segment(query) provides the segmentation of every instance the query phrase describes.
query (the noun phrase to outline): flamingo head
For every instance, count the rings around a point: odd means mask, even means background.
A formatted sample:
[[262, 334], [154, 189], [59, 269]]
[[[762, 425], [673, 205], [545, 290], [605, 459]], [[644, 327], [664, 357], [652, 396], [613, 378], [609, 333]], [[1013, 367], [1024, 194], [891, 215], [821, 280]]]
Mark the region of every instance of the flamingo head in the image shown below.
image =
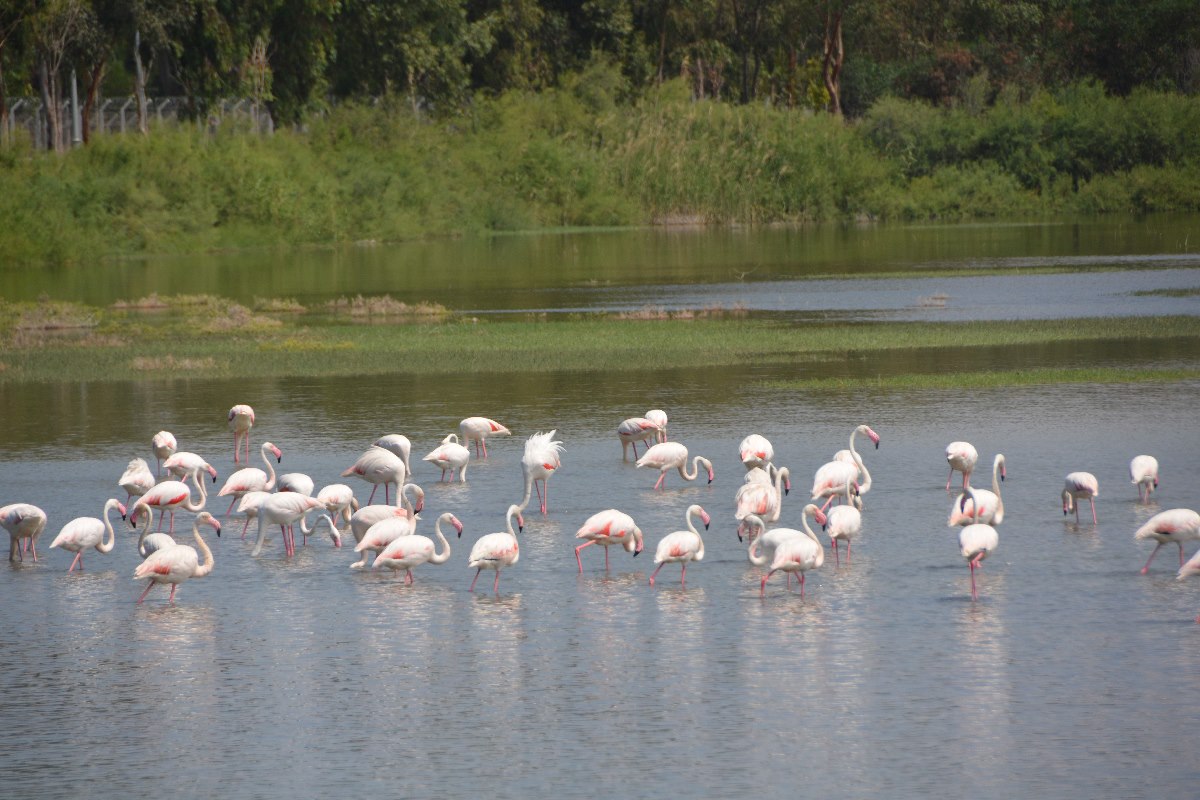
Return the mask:
[[201, 512], [196, 519], [196, 523], [211, 526], [215, 531], [217, 536], [220, 537], [221, 528], [221, 524], [210, 512]]
[[813, 513], [815, 521], [822, 526], [823, 530], [827, 523], [827, 515], [819, 508], [815, 508]]
[[281, 463], [282, 454], [280, 449], [271, 443], [266, 443], [269, 450], [277, 459], [277, 463]]
[[457, 517], [450, 513], [448, 520], [454, 527], [457, 533], [457, 537], [461, 538], [462, 533], [463, 529], [463, 525]]
[[216, 469], [210, 465], [207, 465], [203, 468], [210, 474], [212, 483], [215, 483], [217, 481], [218, 473]]
[[[642, 552], [644, 545], [642, 531], [636, 526], [633, 527], [633, 556], [635, 557]], [[627, 549], [631, 546], [627, 541], [626, 545]]]
[[876, 449], [878, 449], [880, 442], [880, 436], [868, 426], [864, 425], [858, 429], [872, 441]]
[[[700, 511], [700, 516], [704, 524], [706, 531], [709, 527], [710, 523], [710, 517], [708, 513], [702, 509]], [[710, 479], [711, 482], [711, 476]]]
[[127, 510], [125, 505], [121, 503], [118, 503], [117, 507], [121, 514], [122, 519], [127, 519]]
[[520, 512], [516, 516], [518, 527], [518, 531], [523, 532], [524, 523], [523, 516]]

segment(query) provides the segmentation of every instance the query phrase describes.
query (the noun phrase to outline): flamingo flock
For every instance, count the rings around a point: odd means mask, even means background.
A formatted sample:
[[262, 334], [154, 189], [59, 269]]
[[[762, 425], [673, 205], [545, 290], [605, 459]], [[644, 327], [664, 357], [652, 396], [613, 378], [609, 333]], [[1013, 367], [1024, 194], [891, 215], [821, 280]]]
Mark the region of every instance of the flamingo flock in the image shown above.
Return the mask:
[[[298, 524], [305, 540], [325, 521], [333, 547], [341, 547], [344, 532], [354, 536], [355, 569], [391, 570], [412, 586], [414, 567], [447, 564], [453, 548], [442, 527], [449, 525], [461, 539], [464, 525], [451, 510], [436, 517], [433, 538], [418, 533], [426, 492], [414, 482], [409, 460], [412, 444], [404, 434], [388, 434], [377, 438], [341, 476], [372, 484], [371, 496], [360, 506], [352, 486], [335, 482], [317, 490], [312, 478], [302, 473], [275, 474], [284, 451], [270, 441], [259, 446], [263, 469], [249, 465], [249, 435], [256, 419], [252, 407], [240, 403], [229, 410], [226, 420], [234, 435], [234, 465], [246, 464], [229, 475], [216, 496], [231, 496], [224, 515], [243, 515], [242, 539], [253, 521], [258, 525], [251, 556], [261, 556], [273, 527], [278, 526], [286, 558], [296, 556], [295, 528]], [[160, 430], [150, 441], [159, 468], [156, 476], [143, 458], [132, 458], [116, 484], [127, 497], [106, 499], [100, 517], [79, 517], [63, 525], [49, 547], [75, 554], [67, 572], [82, 570], [85, 551], [111, 554], [118, 538], [112, 517], [114, 510], [135, 532], [139, 527], [137, 580], [149, 579], [137, 602], [141, 604], [156, 583], [170, 584], [169, 603], [183, 581], [212, 574], [216, 560], [200, 531], [201, 524], [221, 533], [221, 522], [206, 509], [208, 482], [216, 483], [219, 471], [199, 454], [181, 449], [173, 434]], [[809, 520], [825, 531], [836, 568], [851, 568], [851, 547], [865, 529], [864, 497], [872, 486], [872, 476], [856, 444], [861, 435], [879, 449], [881, 438], [868, 424], [853, 427], [848, 445], [815, 471], [811, 497], [800, 513], [801, 528], [771, 527], [782, 520], [792, 469], [777, 465], [775, 449], [765, 436], [752, 432], [739, 443], [736, 453], [746, 473], [733, 498], [738, 541], [748, 540], [747, 561], [764, 570], [759, 579], [759, 595], [765, 598], [768, 581], [777, 571], [796, 578], [803, 601], [807, 574], [825, 565], [825, 548]], [[1005, 511], [1001, 488], [1008, 474], [1005, 454], [994, 454], [990, 490], [970, 485], [980, 454], [968, 441], [954, 441], [945, 449], [949, 493], [955, 472], [961, 473], [961, 489], [952, 503], [947, 525], [958, 530], [958, 551], [969, 567], [971, 599], [980, 599], [976, 573], [997, 548]], [[495, 572], [492, 591], [499, 592], [500, 573], [518, 564], [526, 510], [536, 493], [540, 514], [550, 515], [548, 480], [563, 467], [566, 448], [552, 430], [528, 436], [520, 459], [524, 494], [504, 511], [505, 530], [478, 537], [467, 558], [473, 592], [483, 570]], [[652, 493], [670, 502], [665, 480], [672, 470], [689, 483], [705, 475], [710, 486], [716, 478], [712, 461], [667, 438], [667, 415], [657, 408], [616, 425], [624, 462], [632, 446], [637, 467], [660, 471]], [[508, 427], [488, 417], [467, 417], [422, 460], [466, 487], [469, 462], [488, 459], [487, 438], [513, 434]], [[700, 503], [690, 503], [683, 513], [684, 528], [664, 535], [657, 543], [649, 585], [653, 587], [664, 565], [680, 564], [680, 586], [686, 589], [687, 567], [704, 561], [711, 515]], [[645, 547], [643, 531], [627, 512], [613, 507], [593, 514], [577, 529], [574, 551], [579, 573], [584, 573], [582, 551], [594, 545], [605, 549], [605, 573], [611, 570], [609, 549], [615, 545], [636, 557]], [[1200, 513], [1180, 507], [1154, 514], [1135, 533], [1133, 539], [1157, 542], [1140, 573], [1147, 574], [1158, 550], [1172, 542], [1179, 549], [1179, 580], [1200, 572], [1200, 553], [1186, 560], [1184, 543], [1200, 540]], [[36, 542], [48, 523], [47, 513], [29, 503], [0, 506], [0, 526], [10, 534], [10, 561], [37, 560]], [[1093, 525], [1098, 525], [1095, 501], [1100, 489], [1094, 474], [1074, 470], [1066, 475], [1061, 493], [1064, 516], [1074, 514], [1076, 527], [1083, 524], [1079, 508], [1087, 500]], [[1139, 503], [1147, 503], [1159, 485], [1159, 464], [1153, 456], [1137, 455], [1128, 465]], [[173, 536], [176, 511], [194, 512], [193, 546], [177, 543]], [[372, 504], [382, 483], [385, 503]]]

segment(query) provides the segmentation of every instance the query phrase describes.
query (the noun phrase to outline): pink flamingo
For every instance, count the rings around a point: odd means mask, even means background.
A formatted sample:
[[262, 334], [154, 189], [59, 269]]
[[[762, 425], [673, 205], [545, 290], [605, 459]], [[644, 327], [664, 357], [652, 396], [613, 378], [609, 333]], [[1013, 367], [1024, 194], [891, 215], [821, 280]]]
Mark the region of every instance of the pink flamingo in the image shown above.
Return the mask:
[[441, 530], [443, 522], [449, 522], [457, 531], [457, 536], [461, 538], [462, 524], [453, 513], [446, 512], [439, 517], [435, 524], [435, 535], [442, 548], [440, 552], [435, 551], [435, 542], [428, 537], [417, 535], [410, 535], [398, 538], [388, 545], [374, 560], [373, 565], [398, 571], [402, 569], [406, 572], [406, 584], [413, 584], [412, 568], [425, 563], [442, 564], [448, 560], [451, 554], [450, 546]]
[[134, 458], [129, 463], [118, 483], [119, 487], [127, 492], [126, 504], [130, 502], [134, 496], [141, 496], [155, 485], [156, 477], [148, 468], [147, 462], [141, 458]]
[[949, 468], [949, 473], [946, 490], [950, 491], [950, 484], [954, 470], [961, 472], [964, 491], [969, 485], [969, 479], [978, 459], [978, 451], [970, 443], [962, 441], [954, 441], [947, 446], [945, 452]]
[[636, 445], [640, 440], [648, 450], [650, 439], [657, 439], [661, 429], [655, 422], [643, 417], [635, 417], [626, 419], [619, 424], [617, 432], [622, 445], [623, 460], [627, 460], [629, 449], [632, 445], [635, 461], [638, 456]]
[[[764, 597], [766, 584], [775, 572], [782, 571], [787, 575], [789, 586], [792, 575], [798, 573], [802, 601], [805, 597], [806, 572], [824, 565], [824, 550], [817, 536], [808, 525], [807, 517], [810, 513], [818, 523], [824, 524], [826, 517], [815, 504], [808, 503], [802, 516], [803, 532], [792, 529], [774, 529], [756, 538], [750, 546], [749, 557], [751, 563], [761, 566], [769, 564], [769, 569], [760, 580], [760, 597]], [[761, 540], [765, 553], [761, 556], [753, 555]], [[768, 550], [767, 544], [774, 545]]]
[[[743, 538], [743, 534], [748, 532], [745, 522], [748, 515], [754, 515], [762, 518], [764, 522], [771, 523], [777, 522], [780, 518], [782, 499], [790, 491], [790, 472], [788, 468], [773, 470], [775, 476], [773, 482], [764, 482], [760, 480], [746, 481], [735, 493], [735, 517], [739, 522], [737, 533], [740, 542]], [[770, 471], [763, 474], [769, 475]]]
[[239, 463], [239, 444], [243, 439], [245, 444], [245, 463], [249, 463], [250, 430], [255, 422], [255, 412], [249, 405], [240, 404], [232, 406], [228, 413], [228, 424], [234, 435], [235, 456], [234, 463]]
[[[795, 536], [807, 536], [814, 539], [816, 535], [809, 526], [808, 517], [811, 515], [817, 524], [824, 526], [828, 518], [814, 503], [809, 503], [802, 510], [801, 521], [804, 531], [782, 527], [766, 530], [766, 523], [756, 515], [748, 515], [745, 520], [747, 527], [757, 529], [758, 535], [749, 536], [751, 545], [748, 551], [748, 560], [756, 566], [765, 566], [773, 561], [776, 549], [786, 540]], [[787, 576], [789, 585], [793, 571], [784, 570]], [[755, 555], [760, 547], [761, 555]]]
[[756, 467], [765, 468], [773, 461], [774, 455], [773, 445], [761, 434], [750, 434], [743, 439], [739, 445], [739, 456], [747, 471]]
[[576, 547], [575, 552], [580, 573], [584, 572], [579, 551], [589, 546], [596, 545], [603, 546], [605, 553], [605, 571], [609, 570], [609, 547], [614, 544], [622, 546], [628, 552], [632, 552], [635, 557], [643, 550], [643, 534], [629, 515], [616, 509], [609, 509], [597, 513], [588, 518], [577, 532], [576, 538], [587, 540], [582, 544]]
[[486, 417], [469, 417], [460, 422], [460, 433], [463, 444], [469, 448], [472, 442], [475, 442], [476, 455], [478, 459], [480, 447], [482, 447], [483, 457], [487, 459], [486, 437], [490, 436], [511, 435], [511, 431], [499, 423]]
[[381, 447], [390, 451], [399, 457], [404, 463], [406, 473], [411, 475], [412, 471], [410, 465], [411, 442], [406, 436], [399, 434], [389, 434], [381, 437], [374, 442], [374, 446]]
[[150, 578], [146, 588], [136, 602], [141, 604], [155, 583], [171, 583], [169, 602], [173, 602], [175, 593], [179, 584], [192, 577], [204, 577], [211, 573], [214, 565], [213, 554], [200, 535], [199, 525], [203, 524], [213, 527], [219, 538], [221, 525], [209, 512], [203, 512], [197, 516], [193, 526], [193, 535], [203, 557], [202, 563], [195, 549], [187, 545], [176, 544], [152, 553], [135, 569], [134, 579]]
[[226, 517], [233, 509], [234, 504], [241, 497], [251, 492], [270, 492], [276, 487], [277, 477], [269, 455], [274, 455], [277, 463], [281, 463], [282, 451], [270, 442], [264, 442], [260, 449], [262, 458], [267, 468], [267, 471], [254, 467], [247, 467], [237, 470], [228, 477], [218, 496], [232, 495], [230, 506], [226, 513]]
[[[948, 522], [948, 527], [964, 526], [977, 521], [993, 525], [1001, 524], [1004, 517], [1004, 507], [1000, 491], [1000, 483], [1005, 480], [1006, 475], [1005, 458], [1003, 454], [997, 454], [994, 459], [992, 477], [992, 490], [980, 489], [972, 489], [973, 501], [961, 493], [952, 506]], [[977, 515], [974, 503], [979, 503], [980, 508]], [[964, 499], [968, 500], [964, 506]]]
[[[1177, 574], [1177, 580], [1182, 580], [1187, 577], [1200, 573], [1200, 552], [1197, 552], [1180, 568]], [[1200, 615], [1197, 615], [1195, 622], [1200, 625]]]
[[161, 474], [161, 462], [175, 453], [177, 449], [177, 443], [176, 439], [172, 433], [164, 430], [159, 432], [152, 437], [152, 449], [156, 457], [158, 474]]
[[162, 467], [170, 474], [184, 481], [190, 474], [203, 470], [209, 474], [214, 484], [218, 476], [217, 470], [197, 454], [186, 451], [179, 451], [163, 462]]
[[[349, 566], [353, 569], [366, 567], [366, 552], [373, 552], [377, 554], [390, 539], [379, 545], [361, 549], [357, 545], [362, 543], [371, 529], [377, 524], [388, 519], [403, 520], [408, 530], [403, 535], [410, 535], [415, 528], [416, 515], [423, 507], [424, 492], [418, 485], [410, 483], [404, 486], [401, 492], [401, 506], [381, 505], [368, 505], [361, 508], [350, 517], [350, 529], [356, 541], [355, 552], [362, 553], [361, 559]], [[417, 499], [415, 503], [408, 497], [410, 488]]]
[[199, 489], [200, 497], [198, 501], [192, 501], [190, 488], [183, 482], [170, 480], [159, 483], [135, 502], [128, 516], [130, 523], [136, 527], [137, 518], [154, 507], [164, 512], [159, 521], [159, 528], [162, 523], [162, 516], [170, 513], [170, 523], [169, 532], [173, 532], [174, 513], [178, 508], [193, 512], [203, 511], [207, 498], [204, 481], [194, 471], [191, 475], [194, 485]]
[[527, 440], [521, 462], [525, 485], [523, 499], [519, 505], [523, 512], [530, 500], [532, 493], [540, 480], [545, 491], [543, 496], [542, 489], [538, 489], [539, 504], [541, 513], [547, 514], [548, 492], [548, 478], [560, 468], [563, 449], [561, 441], [553, 440], [556, 430], [545, 433], [536, 433]]
[[325, 486], [316, 495], [317, 499], [324, 503], [327, 511], [335, 521], [342, 517], [348, 526], [353, 513], [359, 511], [359, 504], [352, 490], [348, 485], [339, 483]]
[[287, 473], [278, 477], [277, 490], [280, 492], [293, 492], [308, 496], [312, 496], [315, 486], [313, 479], [305, 473]]
[[1139, 501], [1143, 501], [1143, 489], [1144, 491], [1144, 502], [1149, 502], [1151, 492], [1158, 488], [1158, 472], [1159, 466], [1156, 458], [1148, 455], [1138, 455], [1131, 460], [1130, 465], [1131, 482], [1138, 486]]
[[156, 551], [178, 544], [169, 534], [159, 532], [151, 533], [149, 529], [152, 523], [153, 511], [148, 508], [144, 511], [149, 516], [138, 539], [137, 552], [143, 560]]
[[1184, 508], [1177, 508], [1160, 512], [1152, 517], [1135, 532], [1134, 540], [1154, 539], [1157, 544], [1140, 573], [1147, 574], [1151, 562], [1161, 547], [1170, 542], [1177, 543], [1179, 550], [1180, 567], [1184, 566], [1184, 556], [1183, 545], [1184, 541], [1200, 539], [1200, 514], [1193, 510]]
[[654, 586], [658, 572], [666, 563], [681, 563], [681, 586], [686, 587], [686, 567], [688, 562], [698, 562], [704, 559], [705, 550], [702, 538], [693, 521], [693, 517], [700, 517], [707, 531], [711, 518], [699, 504], [691, 504], [685, 514], [685, 520], [688, 530], [672, 532], [664, 537], [659, 543], [656, 549], [655, 561], [658, 565], [649, 577], [649, 585]]
[[72, 520], [63, 527], [50, 545], [51, 549], [58, 547], [76, 554], [68, 570], [71, 573], [77, 565], [83, 570], [82, 558], [83, 550], [93, 547], [103, 555], [112, 551], [115, 545], [115, 533], [109, 515], [110, 509], [117, 508], [124, 519], [126, 512], [125, 505], [116, 499], [109, 499], [103, 508], [103, 519], [92, 517], [80, 517]]
[[[959, 546], [962, 557], [967, 560], [970, 570], [972, 599], [978, 600], [975, 576], [976, 569], [980, 567], [981, 562], [998, 547], [998, 532], [990, 525], [983, 523], [974, 523], [961, 528], [959, 534]], [[963, 508], [969, 499], [977, 510], [982, 504], [974, 499], [972, 490], [968, 487], [960, 503]]]
[[1093, 474], [1086, 472], [1072, 472], [1066, 476], [1062, 496], [1064, 517], [1073, 510], [1076, 516], [1076, 521], [1079, 525], [1078, 501], [1085, 498], [1089, 500], [1093, 516], [1093, 523], [1097, 524], [1094, 499], [1098, 494], [1098, 483], [1096, 478]]
[[470, 459], [470, 452], [468, 448], [459, 443], [457, 434], [451, 433], [443, 439], [441, 444], [422, 459], [440, 468], [442, 472], [440, 480], [445, 480], [446, 470], [450, 470], [450, 481], [453, 482], [457, 469], [460, 482], [465, 483], [466, 472]]
[[[27, 549], [31, 551], [35, 562], [37, 561], [36, 540], [44, 530], [47, 523], [47, 515], [42, 509], [31, 504], [17, 503], [0, 507], [0, 526], [10, 533], [10, 546], [9, 561], [22, 560]], [[19, 542], [25, 538], [29, 542]]]
[[407, 474], [407, 470], [402, 459], [394, 453], [382, 447], [372, 445], [358, 458], [355, 463], [341, 473], [341, 477], [356, 477], [374, 485], [367, 504], [371, 504], [378, 485], [383, 484], [385, 488], [385, 503], [390, 503], [389, 484], [396, 483], [398, 490], [398, 504], [400, 487], [404, 485]]
[[[517, 564], [519, 557], [519, 546], [516, 533], [523, 530], [523, 520], [520, 507], [514, 504], [509, 506], [506, 513], [507, 531], [488, 534], [480, 538], [471, 549], [468, 559], [468, 566], [477, 570], [469, 590], [473, 592], [479, 575], [483, 569], [490, 569], [496, 572], [493, 591], [498, 593], [498, 585], [501, 569]], [[514, 516], [517, 521], [517, 530], [512, 529]]]
[[664, 442], [668, 441], [667, 433], [668, 417], [665, 411], [658, 409], [653, 409], [646, 412], [645, 418], [658, 426], [660, 430], [658, 431], [657, 441]]
[[236, 512], [245, 515], [245, 519], [241, 538], [244, 542], [250, 521], [257, 519], [258, 513], [261, 506], [272, 493], [267, 491], [256, 491], [245, 492], [238, 502]]
[[715, 476], [711, 462], [706, 458], [696, 455], [692, 461], [692, 468], [690, 476], [685, 470], [688, 459], [688, 449], [679, 442], [661, 442], [650, 447], [636, 463], [636, 467], [658, 468], [661, 474], [653, 489], [657, 489], [663, 487], [667, 471], [676, 468], [683, 479], [689, 481], [696, 480], [699, 474], [699, 465], [703, 464], [708, 476], [708, 483], [711, 484]]
[[815, 473], [811, 497], [814, 502], [826, 498], [821, 510], [825, 510], [842, 493], [847, 480], [855, 481], [860, 496], [870, 490], [872, 483], [872, 478], [861, 457], [855, 448], [856, 436], [860, 433], [867, 436], [878, 450], [880, 438], [868, 425], [861, 424], [854, 429], [849, 438], [850, 461], [837, 458], [821, 466]]
[[327, 521], [331, 530], [331, 537], [334, 547], [341, 547], [340, 534], [327, 513], [319, 513], [316, 523], [310, 528], [307, 524], [307, 513], [315, 510], [324, 511], [324, 504], [315, 498], [293, 492], [271, 494], [261, 505], [258, 512], [258, 537], [251, 555], [258, 556], [262, 549], [268, 525], [280, 525], [286, 554], [290, 556], [295, 556], [294, 532], [290, 529], [298, 520], [306, 544], [307, 535], [313, 532], [322, 519]]
[[835, 564], [840, 568], [839, 542], [843, 540], [847, 542], [847, 563], [850, 564], [852, 538], [859, 535], [862, 529], [861, 498], [854, 493], [854, 485], [852, 481], [848, 480], [845, 487], [845, 504], [830, 509], [825, 527], [835, 553]]

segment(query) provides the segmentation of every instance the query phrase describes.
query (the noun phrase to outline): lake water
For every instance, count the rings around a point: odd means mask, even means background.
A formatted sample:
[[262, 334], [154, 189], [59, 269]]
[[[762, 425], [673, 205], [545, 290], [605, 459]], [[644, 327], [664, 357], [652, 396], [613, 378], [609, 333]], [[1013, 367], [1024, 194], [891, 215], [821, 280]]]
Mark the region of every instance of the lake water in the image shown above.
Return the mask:
[[[722, 371], [436, 378], [399, 374], [361, 383], [315, 377], [277, 381], [167, 381], [1, 387], [0, 502], [33, 501], [51, 515], [37, 562], [13, 565], [0, 576], [0, 667], [9, 678], [0, 703], [5, 794], [17, 797], [223, 796], [236, 798], [359, 795], [540, 797], [787, 796], [1065, 797], [1188, 796], [1197, 776], [1192, 749], [1200, 655], [1200, 581], [1176, 582], [1174, 549], [1163, 548], [1147, 577], [1137, 574], [1151, 546], [1131, 539], [1136, 527], [1157, 510], [1200, 504], [1196, 383], [1036, 387], [1016, 390], [811, 393], [763, 389], [757, 382], [787, 372], [769, 364]], [[415, 476], [428, 492], [420, 532], [430, 535], [438, 513], [452, 510], [466, 526], [447, 565], [419, 567], [413, 587], [388, 574], [348, 570], [355, 555], [321, 535], [287, 559], [276, 535], [257, 559], [233, 519], [211, 543], [217, 562], [212, 575], [182, 584], [172, 605], [160, 586], [138, 607], [134, 534], [122, 533], [112, 555], [85, 554], [85, 572], [67, 575], [70, 556], [47, 545], [73, 516], [98, 514], [130, 457], [148, 457], [151, 434], [165, 427], [227, 475], [234, 468], [223, 414], [238, 401], [258, 410], [252, 450], [269, 438], [285, 451], [281, 467], [330, 484], [377, 435], [401, 431], [413, 440]], [[765, 597], [734, 531], [733, 495], [743, 478], [736, 443], [749, 432], [766, 434], [794, 478], [781, 523], [797, 527], [812, 475], [863, 421], [883, 436], [880, 449], [863, 451], [875, 480], [851, 566], [827, 564], [810, 576], [805, 601], [773, 577]], [[951, 528], [943, 448], [957, 438], [974, 442], [984, 463], [1002, 451], [1009, 462], [999, 549], [983, 565], [976, 602]], [[520, 563], [503, 573], [496, 595], [486, 573], [473, 594], [465, 557], [476, 537], [504, 528], [503, 509], [521, 496], [520, 453], [525, 436], [552, 427], [566, 445], [562, 468], [550, 481], [550, 514], [527, 511]], [[622, 461], [616, 425], [655, 406], [669, 411], [671, 436], [714, 461], [716, 481], [651, 490], [656, 476]], [[418, 461], [467, 415], [495, 416], [516, 434], [489, 442], [491, 458], [470, 468], [468, 484], [437, 484], [438, 471]], [[646, 534], [646, 552], [635, 559], [615, 549], [606, 575], [598, 547], [584, 550], [584, 575], [575, 570], [574, 533], [588, 515], [611, 506], [630, 512]], [[685, 590], [673, 565], [647, 586], [655, 546], [695, 501], [712, 515], [705, 561], [690, 567]], [[1059, 496], [1065, 473], [1091, 470], [1100, 482], [1097, 526], [1063, 518]], [[1076, 354], [1087, 363], [1195, 363], [1195, 352], [1152, 353], [1120, 347]], [[1126, 467], [1138, 453], [1155, 454], [1162, 465], [1160, 491], [1141, 506]], [[1134, 268], [1125, 295], [1164, 275], [1179, 285], [1200, 286], [1195, 265]], [[998, 363], [1039, 363], [1073, 356], [1067, 347], [994, 355]], [[703, 280], [673, 283], [654, 276], [672, 298], [690, 297]], [[1015, 292], [1028, 292], [1039, 276], [1008, 275]], [[1164, 256], [1147, 246], [1137, 263]], [[520, 306], [500, 298], [487, 311]], [[161, 285], [162, 294], [199, 289]]]

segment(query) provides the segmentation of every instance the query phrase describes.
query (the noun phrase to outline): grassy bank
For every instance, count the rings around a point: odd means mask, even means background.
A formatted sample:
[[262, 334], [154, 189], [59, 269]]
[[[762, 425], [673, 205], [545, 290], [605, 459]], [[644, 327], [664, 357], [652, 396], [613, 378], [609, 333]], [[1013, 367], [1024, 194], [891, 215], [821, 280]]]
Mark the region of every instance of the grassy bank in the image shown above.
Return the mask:
[[942, 109], [896, 100], [881, 101], [861, 120], [848, 122], [791, 110], [690, 101], [678, 85], [672, 85], [632, 106], [621, 106], [594, 92], [563, 90], [482, 99], [452, 118], [415, 117], [405, 106], [345, 107], [269, 138], [161, 127], [148, 137], [108, 136], [62, 157], [17, 146], [0, 149], [0, 248], [8, 262], [77, 262], [128, 254], [199, 252], [217, 248], [280, 247], [573, 226], [623, 225], [673, 221], [766, 223], [811, 220], [888, 219], [958, 219], [1036, 214], [1200, 210], [1200, 99], [1146, 92], [1112, 99], [1087, 86], [979, 109]]
[[[808, 383], [819, 387], [827, 363], [842, 373], [873, 353], [902, 352], [928, 367], [905, 372], [937, 373], [938, 354], [948, 349], [1015, 348], [1104, 341], [1187, 342], [1187, 352], [1200, 352], [1200, 317], [1100, 319], [1043, 322], [814, 324], [797, 325], [749, 318], [657, 319], [635, 320], [593, 316], [545, 321], [479, 321], [458, 319], [439, 307], [381, 305], [373, 315], [354, 303], [333, 303], [314, 309], [279, 301], [260, 301], [258, 310], [214, 298], [172, 298], [120, 308], [92, 308], [69, 304], [10, 304], [2, 309], [0, 384], [196, 377], [202, 378], [370, 375], [600, 371], [687, 369], [706, 370], [750, 365], [794, 365]], [[1065, 370], [1041, 375], [1055, 382], [1094, 380], [1099, 372]], [[1187, 370], [1157, 374], [1161, 379], [1178, 380], [1193, 377]]]

